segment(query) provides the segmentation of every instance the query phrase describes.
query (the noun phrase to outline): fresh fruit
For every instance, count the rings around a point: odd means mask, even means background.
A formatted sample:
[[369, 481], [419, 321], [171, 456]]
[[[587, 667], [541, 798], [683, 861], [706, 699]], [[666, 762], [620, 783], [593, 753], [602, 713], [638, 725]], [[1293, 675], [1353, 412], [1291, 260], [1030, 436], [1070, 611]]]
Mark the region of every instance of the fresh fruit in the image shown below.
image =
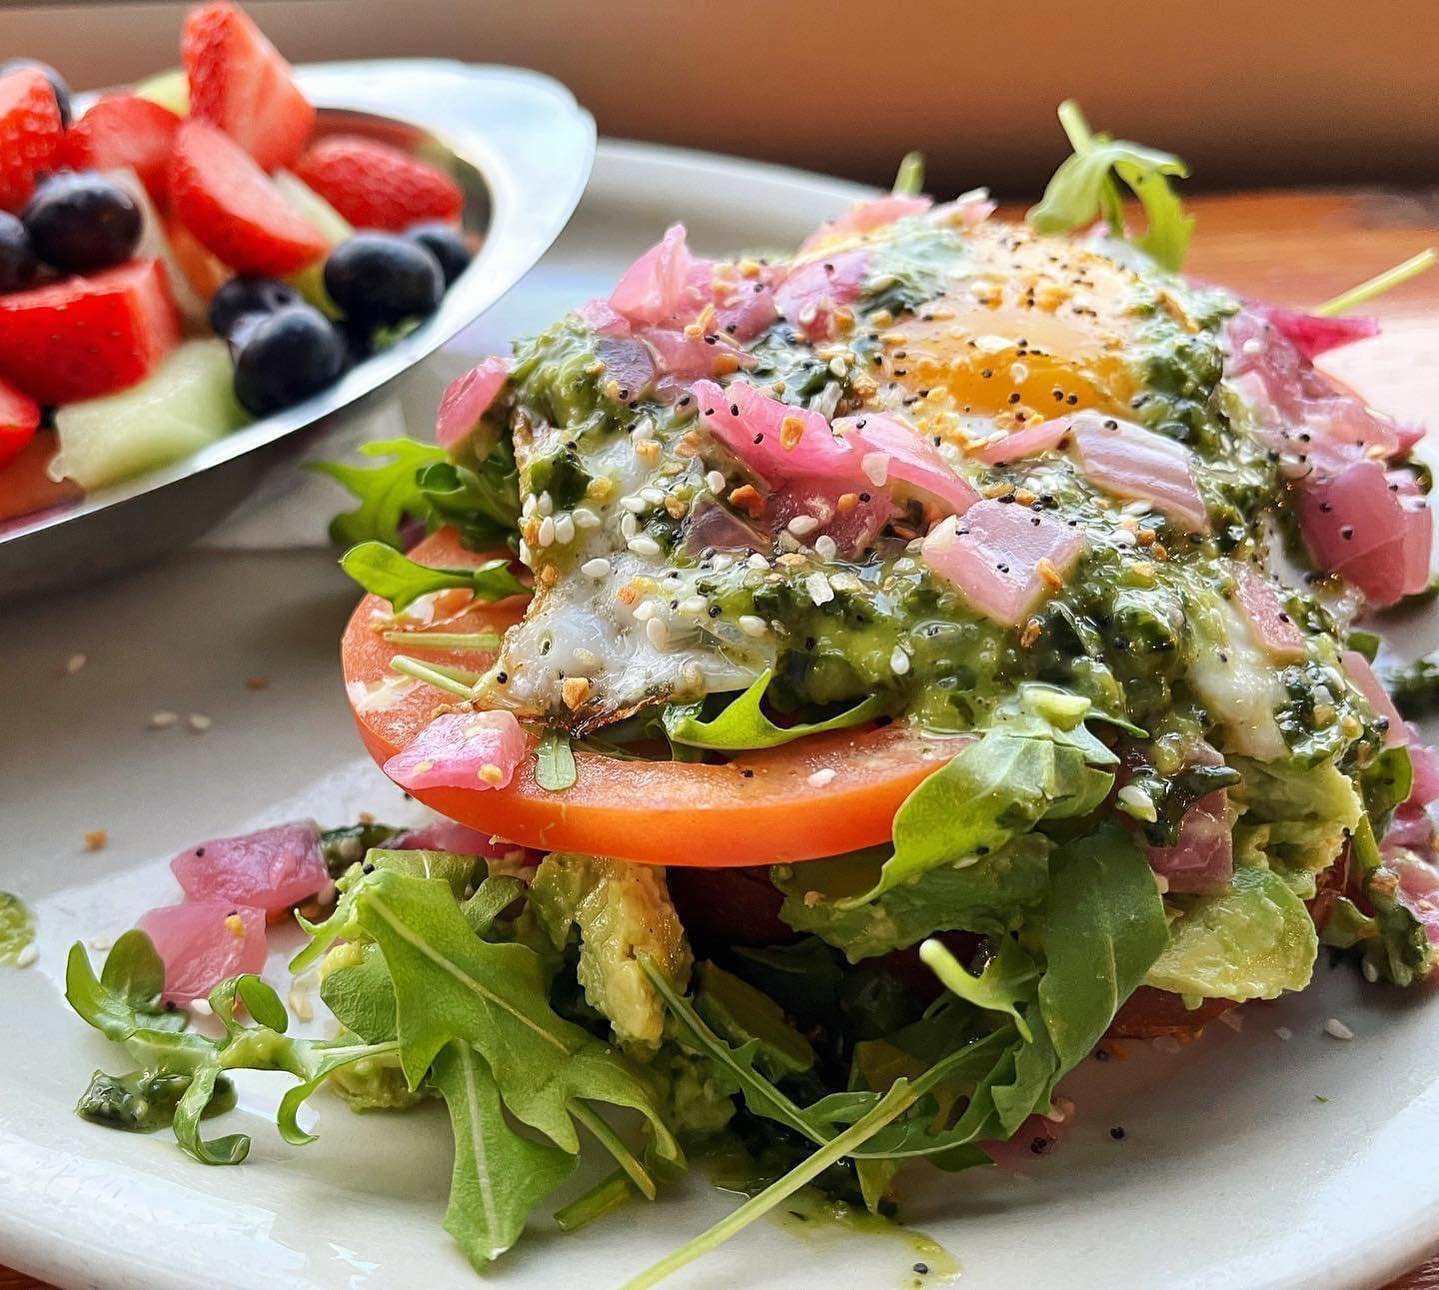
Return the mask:
[[449, 175], [401, 150], [360, 136], [336, 135], [317, 142], [295, 163], [294, 172], [356, 227], [401, 232], [422, 220], [456, 221], [465, 203], [461, 189]]
[[7, 382], [0, 381], [0, 471], [12, 464], [35, 436], [41, 420], [41, 410], [34, 400]]
[[38, 263], [28, 235], [21, 221], [13, 215], [0, 211], [0, 294], [24, 289], [32, 283], [38, 268]]
[[43, 73], [35, 67], [22, 67], [0, 76], [0, 209], [18, 212], [33, 193], [38, 176], [55, 168], [62, 138], [61, 118], [55, 94]]
[[42, 427], [5, 471], [0, 486], [0, 523], [20, 517], [34, 517], [37, 513], [58, 505], [76, 500], [83, 494], [73, 480], [53, 480], [47, 470], [55, 454], [55, 432]]
[[416, 225], [407, 230], [405, 236], [430, 252], [440, 265], [446, 287], [451, 286], [473, 259], [473, 253], [462, 232], [455, 226], [441, 222], [429, 222]]
[[444, 293], [444, 277], [437, 259], [421, 246], [398, 235], [361, 232], [335, 248], [324, 265], [324, 286], [349, 319], [378, 324], [394, 323], [432, 313]]
[[259, 417], [290, 407], [331, 384], [342, 371], [346, 355], [344, 343], [328, 319], [308, 304], [289, 305], [256, 322], [244, 335], [243, 343], [235, 357], [234, 390], [243, 407]]
[[188, 76], [191, 115], [219, 127], [237, 141], [265, 171], [288, 165], [299, 155], [312, 133], [316, 112], [294, 82], [291, 67], [245, 13], [223, 0], [197, 7], [186, 16], [182, 31], [182, 60]]
[[302, 297], [294, 287], [275, 279], [242, 275], [228, 280], [215, 294], [210, 302], [209, 321], [212, 330], [221, 337], [229, 338], [239, 322], [246, 317], [270, 314], [285, 306], [302, 302]]
[[116, 394], [60, 408], [55, 417], [60, 446], [52, 473], [70, 478], [89, 491], [173, 462], [225, 436], [249, 420], [234, 398], [232, 371], [227, 345], [219, 339], [185, 341], [142, 383]]
[[[275, 184], [297, 212], [323, 234], [333, 247], [353, 235], [354, 229], [331, 205], [289, 171], [280, 170], [272, 177]], [[317, 260], [288, 279], [308, 302], [332, 318], [340, 318], [341, 312], [325, 290], [323, 280], [324, 260]]]
[[62, 127], [69, 127], [71, 120], [71, 91], [68, 83], [55, 68], [38, 60], [22, 57], [18, 57], [0, 61], [0, 77], [14, 70], [29, 69], [39, 71], [46, 79], [53, 93]]
[[153, 201], [163, 207], [167, 202], [167, 180], [169, 159], [180, 118], [166, 107], [132, 94], [118, 94], [101, 97], [65, 134], [63, 160], [74, 170], [106, 170], [127, 167], [138, 173]]
[[183, 68], [177, 67], [153, 75], [138, 82], [132, 87], [134, 95], [165, 107], [181, 118], [188, 116], [190, 111], [190, 99], [187, 75]]
[[95, 172], [62, 172], [43, 181], [23, 210], [22, 220], [36, 254], [41, 260], [64, 273], [91, 273], [121, 264], [132, 256], [140, 239], [142, 224], [140, 209], [126, 189]]
[[[168, 238], [166, 221], [156, 208], [139, 176], [130, 168], [119, 168], [106, 172], [106, 177], [124, 189], [139, 208], [141, 220], [141, 235], [133, 259], [160, 259], [165, 271], [167, 282], [181, 315], [187, 331], [207, 327], [208, 302], [201, 299], [192, 287]], [[228, 271], [214, 261], [221, 276], [228, 277]], [[199, 254], [209, 259], [208, 253], [197, 247]]]
[[193, 118], [182, 123], [177, 132], [169, 173], [170, 199], [175, 214], [202, 245], [238, 272], [266, 276], [282, 276], [296, 272], [324, 255], [329, 245], [323, 235], [297, 212], [243, 148], [220, 129]]
[[0, 297], [0, 373], [43, 405], [59, 405], [92, 398], [132, 385], [150, 373], [179, 341], [179, 319], [162, 264], [155, 259], [135, 261], [87, 278], [73, 278]]
[[209, 301], [223, 284], [232, 276], [230, 270], [204, 246], [192, 234], [180, 221], [172, 216], [165, 219], [165, 234], [171, 252], [191, 290], [205, 304], [200, 316], [207, 318]]

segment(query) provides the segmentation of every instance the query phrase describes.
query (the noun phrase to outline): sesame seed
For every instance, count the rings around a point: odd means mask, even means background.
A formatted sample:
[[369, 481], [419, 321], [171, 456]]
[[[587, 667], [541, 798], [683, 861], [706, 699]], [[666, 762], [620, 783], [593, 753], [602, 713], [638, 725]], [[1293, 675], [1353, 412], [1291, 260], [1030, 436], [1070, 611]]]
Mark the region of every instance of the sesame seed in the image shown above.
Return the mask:
[[1152, 799], [1142, 788], [1134, 784], [1127, 784], [1118, 791], [1117, 799], [1127, 809], [1126, 813], [1132, 817], [1152, 823], [1157, 821], [1157, 811]]
[[627, 540], [637, 535], [638, 525], [635, 515], [627, 511], [621, 518], [620, 528], [622, 536]]
[[835, 540], [827, 534], [822, 534], [814, 541], [814, 549], [821, 558], [827, 560], [833, 560], [837, 557], [838, 549]]
[[682, 599], [678, 606], [679, 611], [688, 614], [697, 614], [704, 613], [707, 607], [707, 601], [703, 596], [693, 595]]
[[654, 601], [647, 600], [640, 603], [633, 611], [633, 617], [640, 622], [646, 622], [653, 618], [657, 611], [657, 607]]
[[288, 995], [288, 1000], [291, 1011], [300, 1022], [307, 1022], [313, 1020], [314, 1013], [309, 995], [293, 988]]
[[208, 731], [213, 724], [212, 719], [207, 715], [199, 713], [191, 713], [187, 718], [187, 723], [192, 733], [202, 734]]
[[813, 788], [823, 788], [833, 781], [838, 773], [832, 768], [823, 768], [812, 773], [807, 779], [807, 783]]
[[646, 636], [650, 643], [659, 650], [667, 647], [669, 642], [669, 633], [666, 623], [661, 618], [653, 617], [646, 622]]
[[554, 544], [556, 533], [556, 525], [553, 516], [546, 516], [540, 523], [537, 536], [539, 545], [544, 549]]
[[574, 540], [576, 533], [576, 527], [572, 516], [564, 513], [555, 519], [554, 528], [555, 540], [562, 545], [566, 545]]
[[83, 653], [78, 652], [73, 654], [68, 658], [64, 668], [66, 675], [74, 676], [85, 667], [87, 660], [87, 656]]
[[890, 658], [890, 665], [892, 672], [896, 675], [904, 675], [910, 671], [910, 660], [908, 654], [897, 644], [892, 651]]
[[1324, 1031], [1333, 1038], [1344, 1041], [1352, 1040], [1355, 1036], [1351, 1028], [1338, 1018], [1330, 1017], [1324, 1024]]
[[651, 506], [658, 506], [663, 505], [666, 499], [666, 495], [664, 491], [656, 487], [651, 486], [640, 489], [640, 497]]
[[581, 571], [588, 577], [599, 579], [607, 577], [612, 571], [611, 563], [607, 558], [597, 557], [586, 561], [581, 567]]
[[723, 473], [718, 470], [710, 470], [705, 477], [706, 485], [712, 493], [719, 494], [723, 492], [726, 484], [726, 479]]
[[770, 568], [769, 561], [761, 554], [757, 552], [751, 554], [747, 561], [748, 568], [758, 570], [767, 570]]
[[817, 607], [834, 600], [834, 592], [828, 580], [823, 572], [815, 571], [806, 577], [805, 586], [812, 601]]
[[847, 374], [848, 366], [841, 356], [837, 355], [829, 360], [828, 368], [831, 374], [842, 380]]
[[1379, 978], [1378, 970], [1374, 963], [1368, 959], [1363, 959], [1361, 966], [1361, 970], [1365, 980], [1370, 983], [1376, 983]]
[[810, 515], [799, 515], [791, 519], [786, 526], [787, 530], [796, 537], [804, 537], [815, 531], [819, 526], [818, 519]]
[[159, 710], [151, 713], [147, 721], [147, 726], [152, 729], [160, 730], [169, 728], [177, 724], [179, 717], [177, 713], [165, 710]]
[[886, 483], [890, 458], [888, 454], [877, 452], [865, 453], [861, 461], [861, 469], [869, 480], [877, 487], [881, 487]]
[[733, 556], [727, 553], [722, 552], [715, 555], [711, 561], [711, 565], [714, 571], [722, 571], [727, 569], [733, 565], [735, 561]]
[[553, 500], [548, 491], [542, 491], [539, 495], [537, 503], [537, 507], [538, 513], [542, 516], [548, 516], [552, 514], [553, 508]]
[[1254, 337], [1244, 341], [1241, 347], [1242, 352], [1247, 356], [1255, 356], [1263, 352], [1264, 348], [1263, 342], [1260, 338]]
[[571, 517], [576, 527], [585, 530], [593, 529], [599, 526], [601, 522], [600, 517], [590, 509], [582, 507], [576, 509], [571, 513]]
[[187, 1005], [189, 1009], [197, 1015], [202, 1016], [209, 1016], [213, 1015], [213, 1011], [207, 999], [202, 998], [198, 998], [193, 1000]]
[[521, 563], [528, 567], [532, 565], [532, 552], [527, 541], [523, 538], [521, 538], [518, 545], [518, 557]]
[[1160, 1053], [1168, 1055], [1176, 1055], [1182, 1050], [1178, 1040], [1172, 1035], [1159, 1035], [1151, 1041], [1151, 1046]]
[[1274, 1034], [1282, 1041], [1287, 1042], [1292, 1038], [1293, 1034], [1292, 1030], [1286, 1026], [1279, 1026], [1274, 1029]]
[[629, 539], [627, 543], [628, 549], [637, 554], [653, 557], [660, 554], [661, 548], [655, 540], [645, 535], [640, 535]]
[[647, 508], [647, 503], [641, 496], [631, 495], [619, 498], [619, 505], [627, 511], [636, 515], [643, 513]]
[[759, 637], [764, 635], [768, 629], [765, 620], [755, 615], [748, 614], [739, 616], [738, 625], [741, 631], [752, 637]]
[[39, 955], [38, 948], [33, 943], [25, 946], [14, 959], [14, 967], [21, 969], [29, 968], [37, 962]]

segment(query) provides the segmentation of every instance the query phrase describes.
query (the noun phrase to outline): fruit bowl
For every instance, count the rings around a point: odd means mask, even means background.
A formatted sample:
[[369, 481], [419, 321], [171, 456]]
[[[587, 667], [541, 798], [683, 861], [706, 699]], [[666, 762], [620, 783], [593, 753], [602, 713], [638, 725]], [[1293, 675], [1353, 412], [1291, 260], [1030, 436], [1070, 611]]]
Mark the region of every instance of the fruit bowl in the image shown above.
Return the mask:
[[0, 598], [81, 583], [149, 560], [192, 541], [226, 516], [266, 473], [354, 413], [364, 401], [450, 340], [494, 303], [538, 260], [569, 220], [587, 181], [596, 145], [593, 120], [558, 82], [527, 70], [426, 59], [313, 64], [296, 68], [297, 82], [319, 111], [317, 134], [361, 135], [409, 150], [450, 173], [465, 192], [464, 228], [482, 239], [480, 250], [423, 323], [378, 353], [355, 365], [333, 384], [292, 407], [250, 423], [176, 463], [27, 515], [0, 521]]

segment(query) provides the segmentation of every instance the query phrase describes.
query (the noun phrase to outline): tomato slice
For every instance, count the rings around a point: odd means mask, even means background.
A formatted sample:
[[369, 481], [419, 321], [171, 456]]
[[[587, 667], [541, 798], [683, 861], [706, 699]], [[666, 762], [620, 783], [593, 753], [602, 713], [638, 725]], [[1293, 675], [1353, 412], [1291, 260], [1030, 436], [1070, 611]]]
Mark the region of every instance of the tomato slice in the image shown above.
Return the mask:
[[[865, 731], [839, 731], [748, 754], [722, 765], [618, 759], [576, 747], [576, 784], [557, 793], [536, 784], [534, 757], [528, 758], [505, 789], [427, 789], [413, 794], [444, 815], [516, 843], [546, 851], [571, 849], [647, 863], [714, 868], [803, 861], [884, 842], [890, 839], [894, 814], [911, 790], [956, 754], [964, 740], [926, 734], [903, 722]], [[394, 627], [386, 602], [367, 595], [350, 620], [341, 645], [344, 676], [359, 732], [372, 756], [381, 764], [406, 745], [450, 697], [422, 683], [386, 696], [378, 685], [398, 675], [388, 665], [397, 652], [480, 671], [491, 665], [493, 653], [417, 649], [425, 629], [415, 630], [415, 645], [387, 642], [376, 626]], [[524, 600], [514, 597], [494, 604], [475, 604], [433, 628], [445, 632], [502, 631], [523, 616]], [[410, 552], [421, 563], [453, 567], [472, 565], [486, 558], [462, 549], [453, 531], [441, 530]]]

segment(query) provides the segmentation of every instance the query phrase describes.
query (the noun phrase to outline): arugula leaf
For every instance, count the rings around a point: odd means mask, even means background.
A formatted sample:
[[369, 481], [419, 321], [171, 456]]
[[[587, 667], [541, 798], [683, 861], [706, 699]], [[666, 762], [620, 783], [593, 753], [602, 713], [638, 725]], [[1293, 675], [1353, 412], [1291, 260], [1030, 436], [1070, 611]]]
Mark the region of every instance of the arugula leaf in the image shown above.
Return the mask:
[[576, 1157], [555, 1146], [526, 1138], [514, 1130], [506, 1120], [498, 1086], [484, 1059], [468, 1044], [454, 1041], [441, 1049], [428, 1079], [440, 1092], [448, 1106], [456, 1151], [444, 1228], [454, 1237], [478, 1271], [511, 1247], [521, 1237], [528, 1215], [546, 1195], [566, 1179], [576, 1166]]
[[512, 573], [507, 559], [496, 558], [471, 569], [430, 568], [419, 564], [395, 549], [377, 540], [369, 540], [352, 547], [341, 559], [341, 568], [367, 591], [389, 601], [396, 612], [402, 611], [423, 595], [449, 588], [468, 588], [480, 601], [494, 601], [513, 595], [529, 595], [531, 590]]
[[1039, 975], [1041, 970], [1032, 957], [1012, 937], [1003, 937], [997, 952], [989, 959], [977, 978], [965, 970], [942, 942], [932, 939], [925, 940], [920, 946], [919, 957], [939, 978], [943, 985], [957, 996], [982, 1009], [1005, 1013], [1012, 1017], [1021, 1036], [1028, 1042], [1034, 1037], [1018, 1005], [1033, 999], [1031, 984]]
[[73, 946], [67, 961], [65, 997], [80, 1016], [110, 1039], [122, 1043], [140, 1029], [174, 1031], [183, 1028], [186, 1018], [178, 1011], [164, 1009], [159, 1001], [164, 985], [164, 966], [145, 932], [132, 928], [116, 940], [97, 980], [83, 946]]
[[844, 712], [823, 721], [784, 727], [775, 724], [762, 712], [761, 703], [773, 675], [772, 669], [766, 669], [749, 688], [730, 701], [712, 720], [701, 719], [703, 702], [665, 705], [662, 721], [671, 742], [711, 750], [743, 750], [775, 747], [809, 735], [861, 725], [881, 714], [887, 705], [886, 695], [876, 693]]
[[769, 1078], [777, 1079], [807, 1071], [814, 1066], [816, 1059], [812, 1045], [786, 1019], [780, 1006], [763, 993], [736, 976], [708, 961], [698, 966], [694, 1005], [700, 1016], [732, 1042], [742, 1044], [752, 1039], [756, 1042], [756, 1062]]
[[360, 444], [357, 452], [369, 458], [389, 458], [385, 463], [368, 468], [336, 462], [314, 463], [314, 469], [334, 479], [361, 501], [358, 509], [337, 516], [330, 524], [330, 539], [339, 546], [376, 540], [397, 548], [402, 545], [399, 529], [406, 515], [427, 522], [433, 513], [417, 477], [425, 466], [445, 462], [445, 453], [440, 447], [404, 438]]
[[1052, 887], [1042, 922], [1046, 969], [1038, 990], [1039, 1009], [1059, 1060], [1059, 1077], [1083, 1059], [1099, 1041], [1121, 1005], [1145, 979], [1146, 974], [1170, 941], [1162, 901], [1144, 853], [1121, 826], [1108, 820], [1097, 831], [1068, 843], [1054, 854]]
[[518, 474], [509, 440], [502, 437], [487, 458], [478, 464], [460, 465], [446, 460], [423, 466], [418, 475], [419, 488], [434, 518], [458, 527], [463, 543], [472, 549], [484, 549], [502, 540], [512, 541], [517, 533], [521, 506], [518, 485]]
[[1100, 806], [1112, 786], [1117, 756], [1084, 726], [1089, 701], [1046, 686], [1029, 686], [1014, 701], [997, 711], [994, 725], [910, 793], [894, 817], [894, 850], [873, 888], [842, 903], [850, 908], [866, 904], [939, 865], [974, 865], [1044, 820], [1083, 817]]
[[1169, 179], [1188, 177], [1186, 164], [1172, 154], [1103, 135], [1091, 135], [1076, 104], [1071, 101], [1061, 105], [1060, 116], [1075, 152], [1056, 170], [1040, 202], [1028, 213], [1028, 222], [1039, 234], [1058, 234], [1086, 228], [1103, 212], [1115, 237], [1124, 237], [1122, 204], [1116, 178], [1131, 190], [1144, 207], [1148, 225], [1144, 234], [1131, 240], [1165, 270], [1177, 272], [1182, 268], [1194, 227], [1194, 217], [1185, 215], [1182, 204]]
[[401, 1063], [411, 1087], [418, 1087], [440, 1050], [457, 1039], [471, 1043], [484, 1058], [511, 1113], [572, 1155], [580, 1150], [572, 1107], [585, 1101], [635, 1109], [644, 1117], [658, 1157], [674, 1164], [683, 1159], [678, 1146], [660, 1116], [651, 1090], [637, 1069], [605, 1043], [557, 1015], [550, 1006], [543, 959], [525, 944], [485, 942], [474, 934], [447, 886], [377, 869], [355, 886], [354, 921], [380, 946], [395, 986]]
[[1437, 954], [1425, 928], [1410, 909], [1399, 898], [1399, 876], [1385, 864], [1368, 817], [1363, 816], [1354, 830], [1351, 852], [1355, 881], [1373, 910], [1378, 937], [1364, 941], [1364, 956], [1381, 978], [1403, 987], [1431, 975]]
[[537, 747], [535, 779], [539, 786], [549, 791], [562, 791], [573, 786], [576, 780], [577, 772], [568, 732], [558, 728], [546, 728]]
[[866, 902], [863, 897], [875, 887], [889, 852], [885, 847], [795, 866], [776, 866], [770, 871], [775, 884], [785, 895], [780, 918], [797, 931], [809, 932], [844, 952], [850, 963], [910, 946], [937, 931], [964, 930], [999, 936], [1018, 927], [1028, 914], [1042, 906], [1049, 889], [1049, 857], [1054, 844], [1042, 834], [1027, 833], [969, 865], [940, 864]]

